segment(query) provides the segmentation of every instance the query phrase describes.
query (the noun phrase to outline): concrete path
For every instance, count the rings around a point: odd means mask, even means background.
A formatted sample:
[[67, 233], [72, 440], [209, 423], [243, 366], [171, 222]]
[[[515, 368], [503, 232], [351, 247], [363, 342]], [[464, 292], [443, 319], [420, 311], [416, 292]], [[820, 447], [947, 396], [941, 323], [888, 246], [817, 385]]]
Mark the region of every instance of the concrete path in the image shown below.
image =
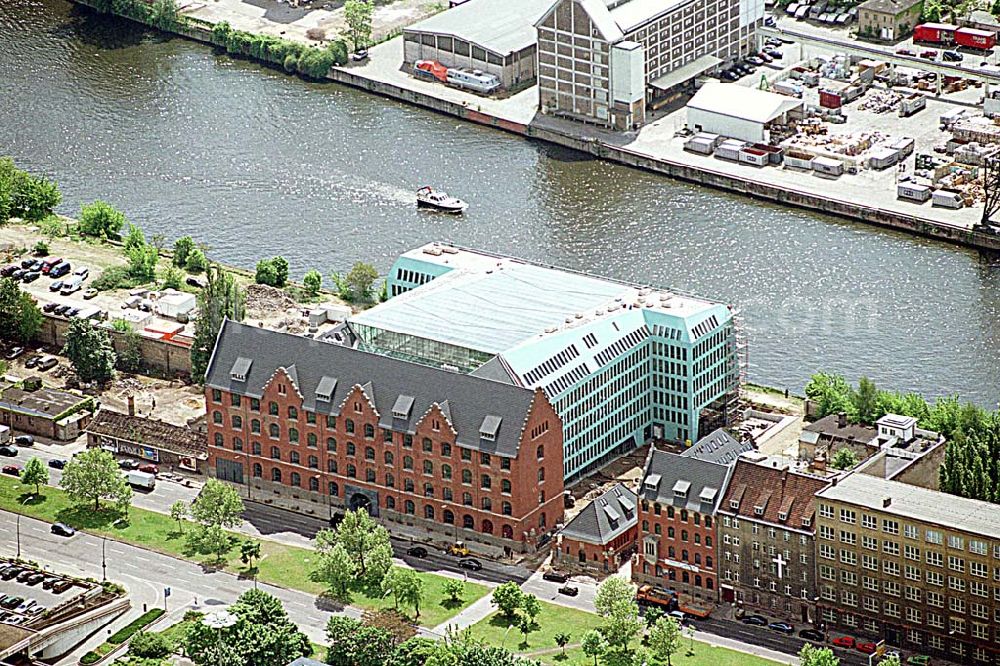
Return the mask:
[[492, 613], [495, 609], [491, 600], [491, 595], [486, 595], [478, 600], [446, 622], [439, 625], [432, 630], [435, 634], [446, 635], [449, 630], [462, 630], [472, 626]]

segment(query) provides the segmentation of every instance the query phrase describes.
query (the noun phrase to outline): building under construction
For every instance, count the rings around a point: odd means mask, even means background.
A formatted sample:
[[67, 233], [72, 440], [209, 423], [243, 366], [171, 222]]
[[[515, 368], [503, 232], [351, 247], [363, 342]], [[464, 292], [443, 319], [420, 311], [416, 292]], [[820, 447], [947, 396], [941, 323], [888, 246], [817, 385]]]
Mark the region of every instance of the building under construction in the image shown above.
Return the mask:
[[574, 481], [650, 440], [687, 442], [732, 422], [737, 412], [744, 346], [733, 307], [668, 290], [637, 285], [448, 245], [430, 244], [401, 255], [387, 276], [389, 300], [350, 319], [350, 338], [362, 349], [521, 386], [541, 389], [559, 413], [564, 433], [564, 477]]

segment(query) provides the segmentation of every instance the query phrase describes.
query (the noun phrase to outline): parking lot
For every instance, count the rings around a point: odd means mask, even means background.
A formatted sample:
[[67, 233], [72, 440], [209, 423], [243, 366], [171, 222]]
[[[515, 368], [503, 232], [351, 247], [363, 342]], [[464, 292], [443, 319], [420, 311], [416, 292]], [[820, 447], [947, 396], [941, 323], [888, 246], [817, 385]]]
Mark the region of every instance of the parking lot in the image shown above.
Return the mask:
[[87, 587], [70, 578], [22, 564], [16, 564], [11, 560], [0, 561], [0, 622], [29, 626], [46, 611], [62, 604], [85, 592]]

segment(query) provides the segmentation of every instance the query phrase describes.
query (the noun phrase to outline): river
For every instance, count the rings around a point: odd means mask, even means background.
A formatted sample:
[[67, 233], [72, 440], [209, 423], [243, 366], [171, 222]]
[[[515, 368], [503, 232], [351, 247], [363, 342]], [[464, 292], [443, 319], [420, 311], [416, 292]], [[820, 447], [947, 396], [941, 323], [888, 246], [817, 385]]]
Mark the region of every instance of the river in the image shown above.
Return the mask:
[[[840, 370], [853, 380], [866, 373], [880, 385], [932, 395], [956, 394], [992, 408], [1000, 397], [1000, 258], [807, 212], [784, 209], [613, 165], [330, 84], [314, 84], [110, 17], [97, 15], [60, 0], [0, 0], [0, 154], [58, 181], [65, 197], [59, 211], [75, 215], [81, 204], [100, 197], [122, 209], [147, 232], [172, 239], [187, 233], [208, 244], [215, 259], [251, 267], [260, 256], [286, 255], [296, 276], [316, 267], [325, 275], [365, 259], [384, 272], [401, 251], [432, 240], [445, 240], [629, 280], [671, 287], [736, 304], [743, 311], [750, 345], [749, 379], [799, 391], [814, 370]], [[440, 217], [415, 211], [413, 191], [423, 183], [441, 187], [472, 202], [464, 217]]]

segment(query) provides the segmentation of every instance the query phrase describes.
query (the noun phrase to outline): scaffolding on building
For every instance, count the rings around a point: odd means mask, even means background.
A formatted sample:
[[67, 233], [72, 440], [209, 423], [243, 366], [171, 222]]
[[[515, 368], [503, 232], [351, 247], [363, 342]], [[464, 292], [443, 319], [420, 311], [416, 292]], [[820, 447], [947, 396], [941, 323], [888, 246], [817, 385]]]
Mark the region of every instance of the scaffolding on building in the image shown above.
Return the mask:
[[748, 345], [743, 317], [739, 311], [734, 311], [732, 316], [733, 328], [733, 341], [735, 358], [733, 384], [728, 394], [728, 399], [726, 405], [726, 425], [731, 426], [739, 419], [742, 412], [742, 407], [746, 401], [746, 392], [748, 361]]

